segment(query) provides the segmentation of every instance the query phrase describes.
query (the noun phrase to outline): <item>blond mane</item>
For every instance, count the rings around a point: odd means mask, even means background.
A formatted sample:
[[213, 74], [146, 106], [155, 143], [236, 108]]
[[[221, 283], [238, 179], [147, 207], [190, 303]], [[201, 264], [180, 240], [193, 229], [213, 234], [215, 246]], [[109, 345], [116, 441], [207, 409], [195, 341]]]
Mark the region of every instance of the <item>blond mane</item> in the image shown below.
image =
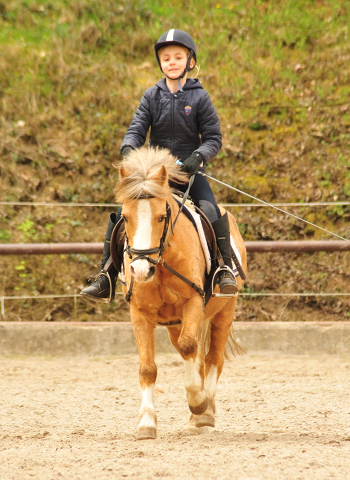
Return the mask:
[[127, 176], [118, 180], [116, 187], [116, 197], [117, 201], [122, 203], [126, 200], [132, 199], [136, 199], [143, 195], [147, 195], [164, 198], [169, 194], [169, 189], [172, 190], [168, 185], [162, 187], [155, 178], [152, 178], [162, 165], [166, 167], [168, 173], [169, 181], [179, 183], [185, 183], [189, 180], [187, 174], [181, 172], [180, 168], [176, 163], [176, 158], [172, 156], [169, 150], [160, 148], [143, 147], [137, 150], [133, 150], [115, 167], [120, 169], [122, 167], [128, 172]]

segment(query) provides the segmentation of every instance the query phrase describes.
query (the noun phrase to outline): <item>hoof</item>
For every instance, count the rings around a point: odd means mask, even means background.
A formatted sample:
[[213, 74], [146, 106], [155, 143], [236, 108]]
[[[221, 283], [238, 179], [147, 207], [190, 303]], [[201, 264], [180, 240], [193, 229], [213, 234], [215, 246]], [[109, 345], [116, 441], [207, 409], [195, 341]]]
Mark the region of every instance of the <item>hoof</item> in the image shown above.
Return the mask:
[[189, 408], [192, 413], [196, 415], [199, 415], [205, 412], [208, 406], [208, 398], [205, 398], [205, 399], [202, 403], [197, 406], [191, 406], [189, 403]]
[[196, 424], [196, 420], [197, 416], [192, 414], [191, 414], [189, 422], [183, 427], [184, 432], [185, 431], [188, 430], [197, 429]]
[[206, 427], [215, 427], [215, 419], [211, 415], [205, 414], [203, 414], [196, 417], [196, 426], [197, 428]]
[[136, 439], [139, 440], [152, 439], [156, 439], [156, 430], [155, 428], [147, 427], [140, 427], [138, 430]]
[[187, 427], [187, 424], [183, 429], [181, 433], [181, 436], [189, 436], [200, 435], [201, 433], [201, 429], [194, 426], [190, 427]]

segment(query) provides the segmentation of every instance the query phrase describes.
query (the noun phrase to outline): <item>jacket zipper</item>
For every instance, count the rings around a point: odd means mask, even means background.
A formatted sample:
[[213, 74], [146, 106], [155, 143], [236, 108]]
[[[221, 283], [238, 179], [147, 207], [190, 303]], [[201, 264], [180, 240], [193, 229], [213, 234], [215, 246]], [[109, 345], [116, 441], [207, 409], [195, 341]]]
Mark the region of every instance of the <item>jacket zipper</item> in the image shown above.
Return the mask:
[[171, 103], [171, 133], [170, 146], [170, 150], [173, 155], [174, 143], [174, 118], [175, 100], [175, 95], [177, 98], [177, 95], [176, 94], [172, 94]]

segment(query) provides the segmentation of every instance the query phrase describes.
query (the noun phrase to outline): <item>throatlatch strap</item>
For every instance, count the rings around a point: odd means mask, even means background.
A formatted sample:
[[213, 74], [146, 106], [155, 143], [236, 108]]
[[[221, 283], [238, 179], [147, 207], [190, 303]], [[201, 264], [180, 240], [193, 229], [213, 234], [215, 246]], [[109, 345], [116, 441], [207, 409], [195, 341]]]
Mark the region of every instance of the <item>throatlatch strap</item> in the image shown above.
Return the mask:
[[134, 282], [134, 278], [135, 277], [131, 276], [131, 280], [130, 284], [129, 289], [125, 297], [125, 299], [129, 304], [132, 294], [133, 284]]

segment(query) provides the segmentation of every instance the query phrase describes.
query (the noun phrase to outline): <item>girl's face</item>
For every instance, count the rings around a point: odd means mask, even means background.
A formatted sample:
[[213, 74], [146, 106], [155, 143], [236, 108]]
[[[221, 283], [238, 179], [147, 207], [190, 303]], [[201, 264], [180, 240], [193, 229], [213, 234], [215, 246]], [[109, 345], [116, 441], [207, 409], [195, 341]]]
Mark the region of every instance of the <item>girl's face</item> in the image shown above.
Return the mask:
[[[183, 72], [186, 67], [188, 59], [189, 54], [188, 50], [180, 46], [174, 45], [170, 45], [163, 48], [159, 51], [159, 58], [162, 70], [165, 75], [171, 79], [177, 79]], [[194, 60], [192, 59], [190, 64], [191, 68], [194, 66]]]

